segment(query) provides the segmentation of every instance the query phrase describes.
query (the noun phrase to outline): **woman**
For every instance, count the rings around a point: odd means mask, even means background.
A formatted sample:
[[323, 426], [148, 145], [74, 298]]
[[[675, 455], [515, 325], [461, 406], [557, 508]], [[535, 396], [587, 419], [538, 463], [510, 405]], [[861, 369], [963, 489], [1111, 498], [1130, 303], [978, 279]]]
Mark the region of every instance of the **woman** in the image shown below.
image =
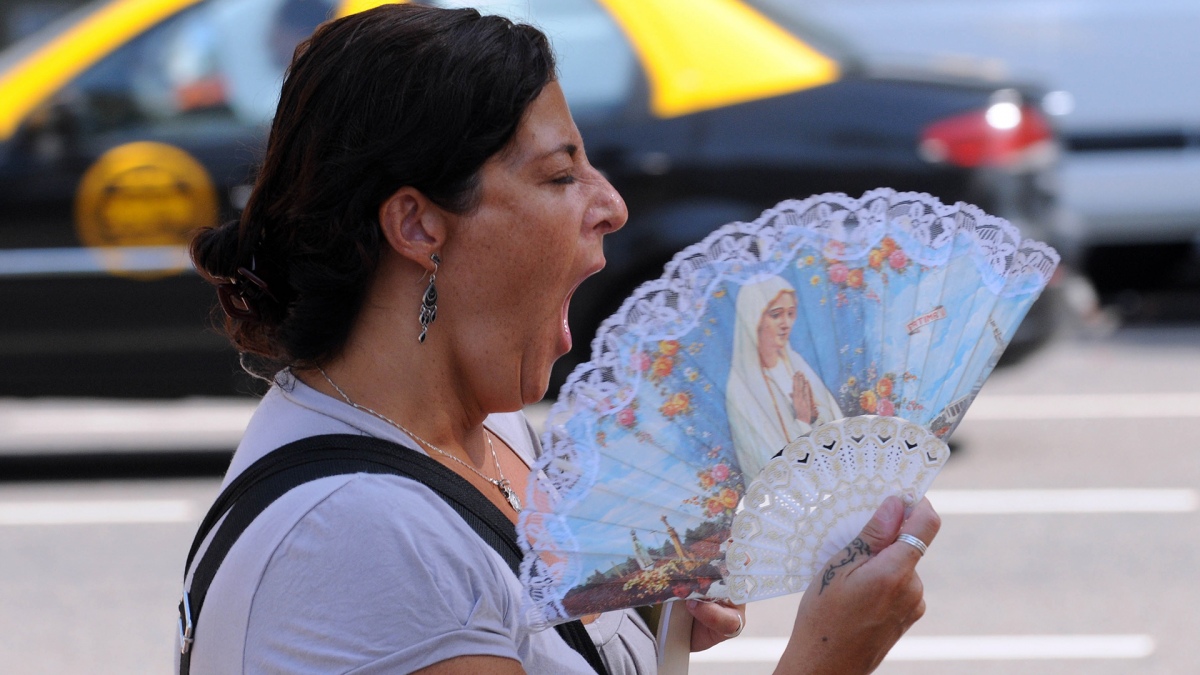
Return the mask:
[[[292, 441], [320, 434], [351, 433], [387, 439], [433, 458], [465, 479], [514, 521], [537, 445], [519, 410], [545, 395], [552, 363], [572, 346], [566, 311], [575, 287], [603, 266], [602, 237], [625, 224], [625, 204], [589, 162], [558, 85], [547, 39], [535, 29], [473, 12], [394, 4], [328, 23], [298, 50], [283, 88], [260, 176], [240, 222], [199, 234], [192, 247], [197, 268], [217, 286], [232, 341], [275, 377], [234, 456], [227, 482], [258, 458]], [[445, 503], [424, 485], [398, 476], [358, 474], [315, 480], [289, 492], [268, 507], [238, 539], [210, 587], [191, 653], [192, 673], [265, 672], [587, 673], [588, 665], [552, 631], [531, 632], [518, 611], [522, 590], [511, 570]], [[829, 590], [800, 615], [806, 630], [823, 629], [794, 640], [798, 654], [823, 664], [820, 637], [839, 641], [838, 656], [860, 665], [882, 655], [923, 609], [913, 550], [892, 546], [903, 515], [897, 501], [880, 516], [870, 574], [838, 567]], [[587, 627], [611, 672], [651, 672], [654, 667], [653, 641], [635, 612], [596, 616]], [[702, 603], [694, 608], [693, 649], [708, 648], [743, 625], [742, 609]], [[924, 505], [905, 525], [928, 542], [937, 524]]]
[[809, 432], [814, 424], [838, 419], [843, 416], [835, 399], [818, 376], [791, 346], [790, 337], [796, 321], [798, 305], [794, 288], [781, 277], [774, 276], [741, 287], [736, 300], [736, 328], [734, 334], [733, 361], [726, 391], [726, 408], [739, 465], [747, 479], [753, 479], [774, 455], [792, 440]]

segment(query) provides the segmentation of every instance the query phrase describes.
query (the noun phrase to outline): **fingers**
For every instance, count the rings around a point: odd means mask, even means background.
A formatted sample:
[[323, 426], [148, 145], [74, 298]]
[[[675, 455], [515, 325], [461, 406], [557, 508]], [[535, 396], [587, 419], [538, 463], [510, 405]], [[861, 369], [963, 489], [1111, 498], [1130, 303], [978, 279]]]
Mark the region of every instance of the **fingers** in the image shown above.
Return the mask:
[[814, 394], [811, 385], [807, 379], [805, 379], [805, 396], [808, 408], [809, 418], [809, 424], [814, 423], [819, 415]]
[[[899, 534], [906, 534], [916, 538], [927, 546], [931, 545], [941, 527], [941, 519], [928, 500], [923, 498], [913, 509], [911, 513], [901, 526]], [[897, 548], [903, 550], [904, 555], [913, 561], [919, 560], [924, 554], [916, 544], [901, 540], [896, 542]]]
[[894, 542], [901, 529], [904, 518], [904, 510], [903, 503], [898, 497], [888, 496], [861, 531], [859, 538], [868, 548], [869, 555], [876, 554]]
[[730, 606], [717, 602], [690, 600], [685, 605], [695, 619], [692, 635], [692, 651], [703, 650], [739, 634], [745, 623], [745, 605]]
[[903, 504], [898, 497], [890, 496], [879, 507], [857, 537], [828, 561], [819, 577], [818, 594], [824, 594], [826, 588], [835, 583], [839, 577], [844, 578], [894, 542], [901, 526], [904, 512]]
[[915, 623], [923, 617], [926, 611], [926, 600], [922, 597], [917, 606], [909, 616], [907, 622], [906, 629]]
[[934, 509], [928, 499], [923, 498], [913, 509], [901, 530], [918, 537], [928, 545], [932, 542], [940, 530], [941, 524], [941, 519]]
[[715, 602], [705, 602], [693, 600], [687, 602], [687, 608], [697, 622], [723, 636], [730, 635], [738, 631], [739, 627], [744, 626], [744, 606], [733, 607]]
[[913, 567], [924, 553], [915, 542], [897, 541], [897, 537], [902, 534], [914, 537], [927, 547], [936, 536], [941, 524], [940, 518], [927, 499], [922, 499], [905, 519], [904, 503], [897, 497], [889, 495], [879, 507], [857, 537], [841, 553], [834, 556], [822, 575], [824, 584], [828, 584], [839, 570], [849, 572], [865, 562], [869, 558], [888, 549], [888, 557], [895, 561], [905, 561]]

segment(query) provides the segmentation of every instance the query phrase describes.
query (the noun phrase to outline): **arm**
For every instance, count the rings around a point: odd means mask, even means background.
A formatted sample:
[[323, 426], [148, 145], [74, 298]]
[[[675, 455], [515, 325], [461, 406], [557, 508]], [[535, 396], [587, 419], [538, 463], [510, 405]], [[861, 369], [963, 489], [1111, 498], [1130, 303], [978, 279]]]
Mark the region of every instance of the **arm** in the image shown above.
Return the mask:
[[519, 663], [510, 659], [493, 656], [462, 656], [440, 662], [414, 672], [414, 675], [477, 675], [484, 673], [499, 675], [524, 675], [525, 671]]

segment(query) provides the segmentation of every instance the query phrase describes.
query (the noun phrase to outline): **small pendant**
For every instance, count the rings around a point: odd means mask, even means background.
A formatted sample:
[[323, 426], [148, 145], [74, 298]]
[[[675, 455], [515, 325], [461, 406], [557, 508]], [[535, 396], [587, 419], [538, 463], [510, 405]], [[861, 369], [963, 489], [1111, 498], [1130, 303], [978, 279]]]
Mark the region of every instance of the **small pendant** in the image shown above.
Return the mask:
[[514, 510], [519, 513], [522, 509], [522, 505], [520, 500], [514, 490], [512, 489], [508, 480], [505, 479], [495, 483]]

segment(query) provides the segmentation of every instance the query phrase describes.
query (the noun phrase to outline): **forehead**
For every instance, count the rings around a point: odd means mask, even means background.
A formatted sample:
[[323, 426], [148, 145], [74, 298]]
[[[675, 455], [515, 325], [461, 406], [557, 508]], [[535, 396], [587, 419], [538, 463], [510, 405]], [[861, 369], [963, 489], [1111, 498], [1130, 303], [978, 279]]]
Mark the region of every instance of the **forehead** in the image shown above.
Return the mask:
[[512, 165], [526, 164], [539, 161], [560, 154], [574, 157], [582, 143], [579, 133], [571, 117], [567, 104], [557, 81], [550, 81], [526, 110], [510, 144], [501, 154], [500, 160]]
[[793, 292], [785, 290], [780, 292], [768, 305], [767, 308], [769, 310], [787, 307], [795, 307], [797, 303]]

